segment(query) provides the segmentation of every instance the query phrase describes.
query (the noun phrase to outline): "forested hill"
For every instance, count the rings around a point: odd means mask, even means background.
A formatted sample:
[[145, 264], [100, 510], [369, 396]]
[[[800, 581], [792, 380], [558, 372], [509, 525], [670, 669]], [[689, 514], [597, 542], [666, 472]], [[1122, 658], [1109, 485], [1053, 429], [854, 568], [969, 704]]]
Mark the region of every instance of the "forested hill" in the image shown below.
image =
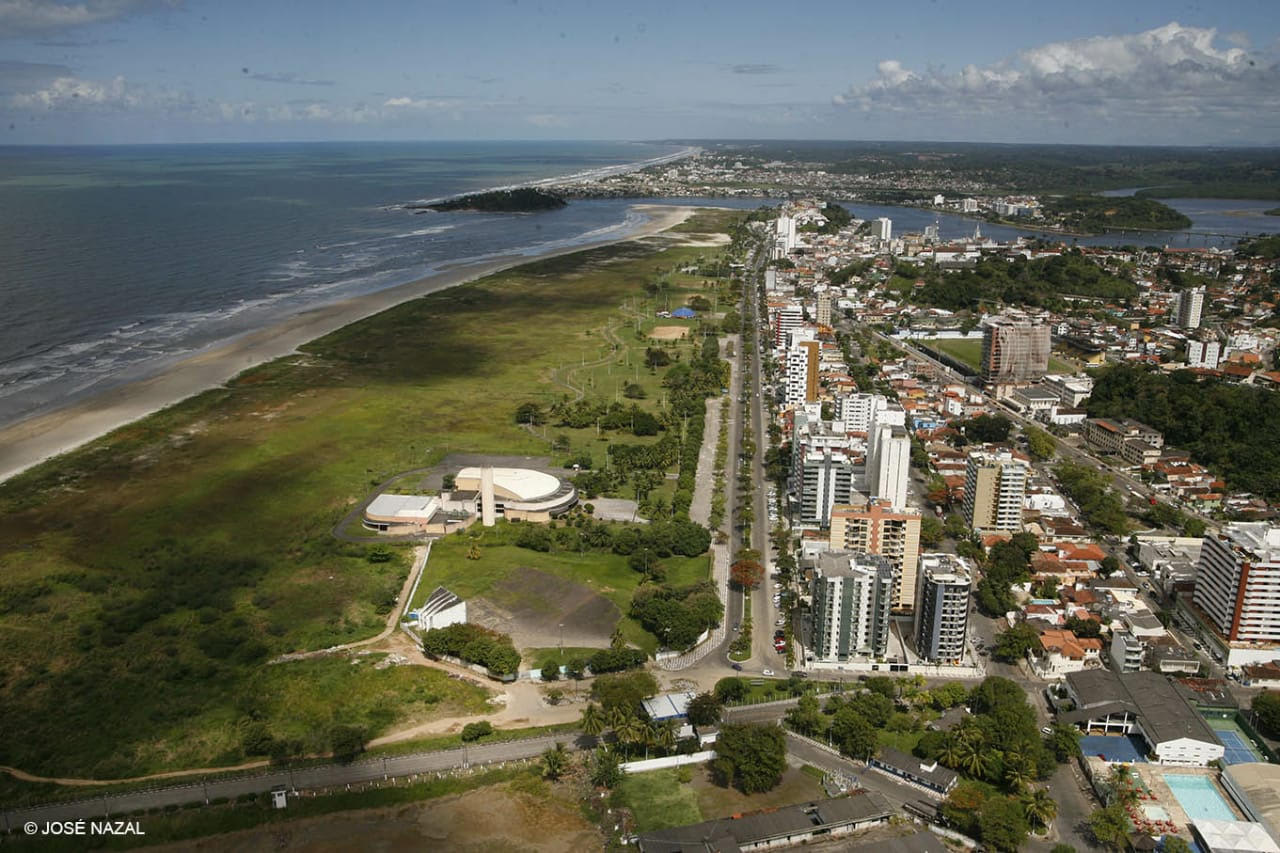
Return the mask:
[[1137, 287], [1133, 282], [1108, 273], [1073, 249], [1059, 256], [1029, 261], [1021, 257], [1011, 260], [984, 257], [973, 269], [933, 275], [915, 297], [916, 302], [953, 310], [973, 308], [982, 303], [1000, 302], [1036, 306], [1048, 306], [1061, 302], [1061, 296], [1082, 296], [1122, 302], [1136, 295]]
[[426, 204], [408, 204], [405, 208], [415, 210], [432, 210], [440, 212], [474, 211], [481, 212], [533, 212], [556, 209], [566, 206], [567, 202], [560, 196], [536, 188], [519, 188], [511, 190], [498, 190], [467, 195]]
[[1188, 217], [1161, 202], [1151, 198], [1083, 196], [1053, 197], [1044, 200], [1045, 215], [1058, 219], [1064, 227], [1096, 233], [1120, 229], [1177, 230], [1190, 227], [1192, 223]]
[[1280, 499], [1280, 440], [1276, 425], [1280, 423], [1280, 392], [1250, 386], [1234, 385], [1215, 380], [1200, 381], [1189, 371], [1176, 371], [1170, 374], [1128, 365], [1117, 365], [1100, 372], [1087, 408], [1091, 417], [1132, 417], [1163, 432], [1166, 444], [1188, 450], [1194, 460], [1223, 475], [1231, 489], [1246, 491], [1274, 500]]

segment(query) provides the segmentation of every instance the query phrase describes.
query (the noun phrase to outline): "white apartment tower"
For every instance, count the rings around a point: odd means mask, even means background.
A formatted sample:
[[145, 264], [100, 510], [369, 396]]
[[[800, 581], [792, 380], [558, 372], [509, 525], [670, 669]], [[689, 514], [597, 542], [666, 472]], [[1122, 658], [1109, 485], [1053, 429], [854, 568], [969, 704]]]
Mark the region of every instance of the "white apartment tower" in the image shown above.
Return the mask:
[[923, 660], [933, 663], [958, 664], [964, 659], [972, 576], [964, 563], [954, 555], [943, 553], [921, 554], [919, 570], [919, 587], [915, 611], [917, 652]]
[[884, 242], [889, 242], [892, 238], [892, 220], [888, 218], [882, 217], [871, 221], [871, 236]]
[[976, 451], [968, 455], [963, 510], [965, 520], [972, 529], [980, 533], [995, 531], [1022, 531], [1022, 513], [1028, 474], [1028, 463], [1007, 452]]
[[1207, 340], [1191, 339], [1187, 341], [1187, 363], [1189, 367], [1195, 367], [1211, 369], [1217, 369], [1221, 359], [1221, 347], [1218, 340], [1211, 338]]
[[825, 449], [807, 452], [799, 461], [797, 474], [799, 498], [799, 522], [807, 524], [816, 524], [824, 528], [829, 526], [832, 506], [836, 504], [849, 504], [853, 490], [854, 467], [852, 462], [842, 450]]
[[1280, 656], [1280, 525], [1263, 522], [1229, 523], [1217, 534], [1210, 533], [1204, 537], [1197, 569], [1193, 604], [1209, 618], [1228, 647], [1227, 664], [1231, 666], [1267, 662]]
[[815, 659], [822, 662], [840, 662], [856, 656], [884, 657], [888, 648], [894, 569], [884, 557], [857, 552], [829, 551], [819, 554], [813, 589], [813, 632], [811, 649]]
[[1177, 302], [1177, 324], [1184, 329], [1195, 329], [1200, 326], [1205, 294], [1205, 287], [1198, 287], [1185, 290], [1180, 293]]
[[869, 434], [873, 419], [880, 425], [897, 426], [905, 426], [905, 412], [898, 403], [878, 394], [855, 393], [836, 400], [835, 411], [838, 420], [843, 422], [847, 431], [852, 433]]
[[893, 510], [902, 510], [906, 505], [908, 489], [911, 443], [905, 429], [900, 426], [880, 425], [873, 420], [873, 429], [868, 438], [866, 479], [867, 487], [871, 497], [887, 500]]
[[817, 400], [819, 359], [820, 344], [815, 340], [798, 341], [787, 350], [786, 361], [786, 403], [790, 405], [799, 405]]
[[803, 309], [798, 305], [786, 305], [776, 309], [774, 316], [774, 345], [778, 347], [784, 346], [787, 341], [787, 334], [798, 329], [804, 325]]

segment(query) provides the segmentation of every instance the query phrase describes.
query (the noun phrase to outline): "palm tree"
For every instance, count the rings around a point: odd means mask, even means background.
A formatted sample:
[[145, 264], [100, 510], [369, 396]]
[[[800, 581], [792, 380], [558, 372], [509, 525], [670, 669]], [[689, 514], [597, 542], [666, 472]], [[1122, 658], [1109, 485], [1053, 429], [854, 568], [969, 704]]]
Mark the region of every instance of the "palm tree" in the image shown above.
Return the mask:
[[1046, 789], [1037, 789], [1032, 791], [1023, 799], [1024, 813], [1027, 819], [1032, 825], [1047, 828], [1057, 815], [1057, 803]]
[[1030, 783], [1032, 776], [1028, 760], [1025, 755], [1015, 750], [1010, 750], [1004, 754], [1004, 780], [1013, 792], [1019, 792]]
[[666, 720], [659, 723], [654, 724], [653, 741], [655, 745], [659, 746], [668, 751], [673, 750], [677, 742], [677, 733], [674, 720]]
[[616, 706], [608, 710], [605, 716], [607, 725], [617, 733], [634, 715], [630, 709], [620, 706]]
[[557, 742], [553, 748], [549, 748], [542, 754], [543, 766], [543, 776], [554, 781], [559, 779], [568, 767], [569, 763], [569, 755], [563, 743]]
[[987, 754], [983, 751], [980, 744], [968, 739], [961, 740], [959, 760], [960, 769], [974, 777], [980, 778], [985, 775], [988, 764]]
[[963, 742], [959, 738], [953, 737], [947, 739], [938, 755], [938, 760], [945, 765], [954, 769], [960, 767], [961, 763], [961, 757], [964, 752]]
[[580, 723], [583, 732], [594, 737], [600, 735], [606, 727], [606, 722], [604, 713], [600, 707], [594, 703], [589, 703], [583, 712]]
[[633, 715], [629, 715], [621, 725], [615, 727], [615, 733], [621, 742], [630, 745], [644, 743], [649, 732], [648, 724]]

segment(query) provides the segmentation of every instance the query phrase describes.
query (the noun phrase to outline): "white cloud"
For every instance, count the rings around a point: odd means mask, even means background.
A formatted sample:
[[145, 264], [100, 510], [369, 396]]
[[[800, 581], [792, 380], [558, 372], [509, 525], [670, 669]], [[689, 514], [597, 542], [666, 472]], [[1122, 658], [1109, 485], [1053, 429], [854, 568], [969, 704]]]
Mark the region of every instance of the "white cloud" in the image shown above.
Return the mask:
[[160, 9], [176, 8], [183, 0], [83, 0], [79, 2], [66, 2], [62, 0], [0, 0], [0, 38], [13, 38], [54, 33], [118, 19], [137, 13]]
[[1171, 24], [1139, 33], [1048, 43], [987, 66], [968, 65], [956, 73], [933, 68], [920, 71], [905, 68], [897, 59], [880, 62], [875, 78], [834, 97], [835, 104], [867, 113], [913, 113], [936, 116], [1011, 113], [1057, 116], [1066, 111], [1105, 117], [1133, 119], [1146, 116], [1181, 119], [1273, 116], [1280, 110], [1280, 65], [1240, 47], [1218, 46], [1217, 30]]

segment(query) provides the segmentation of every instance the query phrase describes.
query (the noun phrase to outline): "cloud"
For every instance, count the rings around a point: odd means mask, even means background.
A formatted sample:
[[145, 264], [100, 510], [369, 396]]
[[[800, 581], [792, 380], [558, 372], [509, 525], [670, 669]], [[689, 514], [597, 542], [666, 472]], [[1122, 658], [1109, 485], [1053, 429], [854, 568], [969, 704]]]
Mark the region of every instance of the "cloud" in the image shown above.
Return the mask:
[[332, 86], [336, 84], [333, 80], [309, 79], [301, 77], [295, 72], [266, 73], [266, 72], [248, 73], [248, 69], [241, 69], [247, 74], [247, 78], [255, 81], [310, 86]]
[[48, 85], [54, 80], [72, 75], [71, 69], [63, 65], [44, 63], [34, 63], [12, 60], [0, 60], [0, 94], [8, 94], [32, 91]]
[[897, 60], [880, 61], [875, 78], [834, 97], [834, 104], [866, 113], [912, 113], [931, 116], [959, 116], [1002, 113], [1059, 118], [1070, 112], [1126, 120], [1144, 117], [1186, 120], [1220, 117], [1254, 118], [1280, 110], [1280, 67], [1273, 61], [1239, 47], [1219, 47], [1217, 30], [1171, 24], [1139, 33], [1097, 37], [1043, 44], [988, 66], [968, 65], [955, 73], [935, 68], [919, 71], [906, 68]]
[[0, 0], [0, 38], [17, 38], [57, 33], [95, 24], [107, 22], [150, 11], [177, 8], [183, 0], [83, 0], [79, 2], [66, 2], [62, 0]]
[[778, 66], [773, 64], [736, 64], [729, 66], [729, 70], [734, 74], [747, 75], [760, 75], [780, 73], [782, 69]]
[[36, 46], [68, 49], [94, 47], [111, 44], [125, 43], [125, 39], [117, 38], [109, 38], [107, 39], [76, 39], [44, 40], [35, 42]]

